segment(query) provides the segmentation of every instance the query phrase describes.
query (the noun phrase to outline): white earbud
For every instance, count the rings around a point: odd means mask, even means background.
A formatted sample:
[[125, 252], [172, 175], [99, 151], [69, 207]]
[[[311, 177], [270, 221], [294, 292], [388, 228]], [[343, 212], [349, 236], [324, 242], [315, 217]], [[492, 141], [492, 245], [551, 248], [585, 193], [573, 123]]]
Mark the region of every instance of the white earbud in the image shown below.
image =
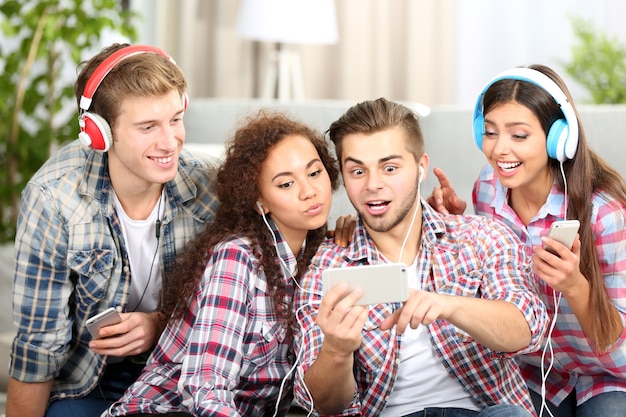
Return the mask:
[[424, 173], [424, 169], [420, 164], [419, 171], [419, 183], [421, 183], [423, 179]]
[[256, 201], [256, 205], [259, 210], [261, 215], [264, 215], [264, 210], [262, 204], [258, 201]]

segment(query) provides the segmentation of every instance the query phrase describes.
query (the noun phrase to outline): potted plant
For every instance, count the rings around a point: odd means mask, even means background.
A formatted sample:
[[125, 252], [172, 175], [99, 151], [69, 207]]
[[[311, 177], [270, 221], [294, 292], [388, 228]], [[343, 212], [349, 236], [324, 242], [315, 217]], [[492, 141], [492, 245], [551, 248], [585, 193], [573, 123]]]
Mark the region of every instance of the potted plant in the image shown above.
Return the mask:
[[626, 45], [620, 43], [617, 38], [612, 38], [596, 28], [588, 21], [579, 17], [572, 17], [571, 20], [574, 34], [578, 42], [572, 47], [572, 59], [563, 66], [567, 73], [590, 92], [594, 104], [613, 104], [626, 103]]
[[78, 129], [76, 106], [73, 91], [74, 79], [62, 76], [68, 65], [74, 69], [79, 62], [87, 57], [81, 54], [97, 45], [104, 34], [115, 32], [132, 41], [136, 38], [136, 32], [130, 20], [136, 16], [131, 12], [122, 9], [122, 3], [117, 0], [8, 0], [0, 3], [0, 90], [4, 94], [0, 104], [0, 121], [0, 179], [0, 243], [14, 240], [20, 193], [26, 183], [34, 173], [49, 157], [52, 146], [77, 137]]

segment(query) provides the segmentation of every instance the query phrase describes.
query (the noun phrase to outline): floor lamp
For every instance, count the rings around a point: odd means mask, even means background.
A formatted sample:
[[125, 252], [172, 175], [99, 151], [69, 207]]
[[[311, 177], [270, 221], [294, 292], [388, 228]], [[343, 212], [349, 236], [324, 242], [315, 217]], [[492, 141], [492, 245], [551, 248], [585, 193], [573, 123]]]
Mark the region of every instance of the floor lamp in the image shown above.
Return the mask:
[[293, 44], [330, 44], [338, 42], [338, 35], [336, 13], [334, 0], [242, 0], [239, 13], [237, 30], [240, 36], [246, 39], [263, 42], [272, 42], [275, 46], [269, 59], [264, 82], [262, 85], [261, 98], [273, 98], [281, 100], [297, 99], [304, 99], [304, 87], [299, 53], [289, 46]]

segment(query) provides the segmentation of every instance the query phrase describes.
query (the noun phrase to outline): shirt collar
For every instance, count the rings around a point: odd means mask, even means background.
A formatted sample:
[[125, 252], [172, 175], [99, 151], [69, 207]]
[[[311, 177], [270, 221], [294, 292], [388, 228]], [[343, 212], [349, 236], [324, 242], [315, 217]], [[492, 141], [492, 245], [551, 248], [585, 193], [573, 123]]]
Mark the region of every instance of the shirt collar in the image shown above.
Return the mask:
[[[543, 219], [549, 216], [553, 216], [557, 218], [565, 218], [565, 204], [564, 206], [565, 197], [564, 193], [560, 190], [556, 181], [552, 185], [550, 192], [546, 201], [533, 220]], [[508, 203], [508, 197], [509, 189], [503, 186], [498, 179], [495, 183], [495, 195], [490, 205], [496, 214], [513, 222], [517, 217]]]

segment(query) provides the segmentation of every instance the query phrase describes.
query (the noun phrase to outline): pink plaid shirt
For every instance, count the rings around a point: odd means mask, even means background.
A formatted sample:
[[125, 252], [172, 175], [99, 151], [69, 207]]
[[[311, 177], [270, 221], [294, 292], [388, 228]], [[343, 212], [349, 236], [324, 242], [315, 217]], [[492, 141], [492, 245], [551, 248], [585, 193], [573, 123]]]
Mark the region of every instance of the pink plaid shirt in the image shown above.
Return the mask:
[[[523, 353], [538, 349], [547, 325], [547, 316], [545, 308], [535, 293], [530, 264], [517, 237], [501, 224], [480, 216], [441, 216], [423, 203], [423, 218], [422, 239], [417, 261], [417, 270], [427, 290], [445, 294], [507, 301], [513, 303], [525, 317], [532, 333], [532, 341]], [[481, 407], [498, 404], [513, 404], [522, 406], [535, 416], [528, 392], [512, 353], [494, 352], [483, 346], [462, 330], [443, 320], [438, 320], [428, 326], [431, 342], [450, 375], [464, 387]], [[300, 327], [296, 335], [296, 350], [299, 365], [295, 382], [295, 400], [307, 411], [312, 405], [303, 381], [303, 374], [315, 360], [325, 337], [315, 322], [322, 291], [321, 271], [326, 268], [379, 263], [376, 248], [359, 219], [352, 243], [346, 248], [342, 248], [329, 241], [323, 244], [314, 258], [310, 270], [302, 277], [301, 288], [296, 289], [295, 306]], [[358, 388], [352, 402], [342, 415], [375, 416], [381, 413], [392, 390], [397, 370], [401, 340], [395, 333], [395, 327], [388, 331], [381, 331], [379, 327], [382, 321], [401, 305], [391, 303], [371, 306], [368, 320], [363, 330], [361, 347], [355, 353], [355, 376]]]
[[[626, 391], [626, 330], [614, 344], [615, 348], [607, 354], [598, 355], [593, 351], [576, 318], [565, 299], [561, 298], [555, 327], [552, 334], [554, 362], [546, 383], [546, 398], [558, 406], [575, 388], [578, 405], [598, 394], [613, 391]], [[592, 230], [595, 237], [597, 253], [604, 274], [607, 289], [624, 322], [626, 317], [626, 210], [609, 196], [599, 191], [592, 196]], [[526, 245], [526, 251], [531, 256], [533, 245], [542, 245], [540, 237], [546, 234], [553, 221], [564, 219], [564, 194], [554, 185], [546, 202], [534, 219], [526, 227], [507, 203], [508, 190], [500, 184], [491, 166], [487, 165], [483, 169], [474, 187], [473, 194], [474, 209], [476, 213], [500, 220], [512, 229]], [[541, 394], [541, 362], [542, 350], [519, 357], [523, 376], [532, 390]], [[552, 289], [537, 277], [540, 294], [552, 318], [555, 308]], [[546, 353], [546, 370], [550, 356]]]
[[[217, 245], [211, 254], [195, 298], [183, 320], [168, 323], [141, 376], [103, 416], [116, 416], [141, 413], [156, 414], [180, 411], [199, 416], [252, 416], [273, 415], [277, 401], [280, 401], [278, 416], [285, 416], [292, 397], [291, 379], [287, 374], [293, 363], [291, 344], [286, 341], [286, 328], [279, 322], [271, 301], [271, 291], [262, 272], [257, 272], [258, 262], [247, 240], [234, 237]], [[295, 268], [296, 260], [275, 227], [279, 254], [290, 268]], [[286, 383], [281, 392], [281, 384], [286, 377]], [[289, 284], [293, 285], [291, 277], [287, 277]]]

